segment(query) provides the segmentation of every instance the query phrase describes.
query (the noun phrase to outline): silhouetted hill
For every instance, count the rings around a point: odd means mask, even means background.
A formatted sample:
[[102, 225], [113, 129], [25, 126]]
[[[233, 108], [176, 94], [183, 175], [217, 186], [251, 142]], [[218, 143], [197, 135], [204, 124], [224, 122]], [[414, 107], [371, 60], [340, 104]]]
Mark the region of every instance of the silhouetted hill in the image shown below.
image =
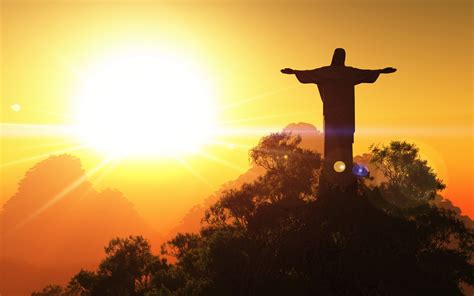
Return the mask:
[[[80, 268], [95, 268], [103, 253], [103, 247], [112, 237], [143, 234], [152, 239], [156, 236], [149, 226], [145, 223], [127, 199], [118, 191], [109, 189], [99, 192], [93, 188], [86, 176], [79, 159], [68, 154], [50, 157], [32, 167], [20, 182], [17, 193], [6, 202], [0, 215], [2, 223], [2, 255], [0, 291], [5, 295], [26, 295], [35, 289], [51, 282], [63, 283]], [[24, 276], [30, 280], [24, 281]]]
[[308, 123], [300, 122], [298, 123], [291, 123], [286, 126], [283, 130], [283, 132], [289, 132], [295, 135], [301, 135], [302, 141], [300, 147], [314, 151], [316, 151], [322, 154], [324, 149], [324, 136], [323, 132], [319, 131], [314, 125]]

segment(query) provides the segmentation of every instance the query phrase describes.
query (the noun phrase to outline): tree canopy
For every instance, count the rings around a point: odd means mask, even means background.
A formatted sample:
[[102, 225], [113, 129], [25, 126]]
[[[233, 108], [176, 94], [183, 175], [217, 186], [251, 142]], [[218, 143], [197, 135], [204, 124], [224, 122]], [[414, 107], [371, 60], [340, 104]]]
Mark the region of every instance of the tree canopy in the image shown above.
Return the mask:
[[300, 148], [300, 138], [287, 133], [276, 133], [263, 138], [249, 153], [252, 162], [265, 168], [267, 172], [254, 182], [226, 192], [206, 213], [200, 233], [182, 233], [163, 245], [161, 255], [152, 255], [148, 241], [141, 237], [116, 238], [105, 248], [106, 256], [96, 271], [81, 271], [73, 277], [67, 287], [49, 286], [34, 295], [324, 295], [462, 295], [460, 284], [474, 285], [474, 267], [472, 263], [474, 247], [474, 231], [465, 226], [454, 212], [434, 206], [429, 202], [445, 186], [424, 160], [420, 159], [416, 145], [395, 141], [386, 146], [371, 146], [371, 160], [387, 177], [380, 185], [368, 185], [363, 179], [359, 179], [357, 196], [338, 191], [318, 192], [318, 180], [321, 158], [320, 153]]

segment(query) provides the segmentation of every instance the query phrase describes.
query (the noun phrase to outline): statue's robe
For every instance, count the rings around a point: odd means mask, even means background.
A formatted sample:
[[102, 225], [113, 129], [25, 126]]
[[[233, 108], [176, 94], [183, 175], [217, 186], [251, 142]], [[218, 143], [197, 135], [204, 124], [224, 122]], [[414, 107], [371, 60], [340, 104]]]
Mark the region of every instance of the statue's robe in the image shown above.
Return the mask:
[[[352, 174], [352, 168], [353, 164], [352, 155], [352, 145], [354, 141], [355, 123], [355, 94], [354, 89], [355, 85], [362, 83], [372, 83], [376, 81], [380, 73], [378, 70], [363, 70], [355, 68], [343, 66], [327, 66], [311, 70], [295, 71], [296, 78], [302, 83], [312, 83], [317, 84], [323, 104], [324, 126], [325, 137], [324, 150], [324, 163], [323, 167], [327, 177], [336, 181], [341, 185], [345, 185], [355, 180]], [[336, 161], [343, 161], [347, 167], [340, 177], [334, 170], [333, 166]]]

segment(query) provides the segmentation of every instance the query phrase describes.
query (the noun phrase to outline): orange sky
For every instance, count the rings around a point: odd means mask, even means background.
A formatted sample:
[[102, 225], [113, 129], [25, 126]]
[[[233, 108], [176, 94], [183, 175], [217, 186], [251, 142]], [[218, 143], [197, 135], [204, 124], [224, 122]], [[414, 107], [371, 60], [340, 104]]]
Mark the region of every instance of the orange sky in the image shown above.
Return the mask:
[[[238, 176], [248, 168], [248, 148], [256, 144], [259, 138], [271, 131], [279, 131], [290, 122], [307, 122], [322, 128], [322, 104], [315, 86], [298, 84], [296, 79], [279, 73], [280, 68], [309, 69], [329, 64], [334, 47], [344, 47], [347, 52], [346, 64], [361, 68], [397, 67], [399, 72], [382, 77], [374, 84], [358, 86], [356, 90], [356, 129], [354, 150], [356, 154], [365, 153], [371, 143], [386, 143], [391, 140], [406, 140], [418, 144], [421, 152], [448, 186], [443, 195], [450, 199], [466, 213], [474, 218], [473, 185], [474, 149], [473, 122], [473, 8], [470, 1], [381, 1], [68, 1], [1, 1], [1, 166], [1, 204], [11, 197], [26, 170], [52, 152], [81, 144], [81, 140], [57, 128], [75, 124], [74, 117], [80, 74], [85, 66], [126, 46], [166, 47], [194, 60], [213, 86], [218, 128], [233, 132], [214, 139], [224, 144], [211, 144], [201, 149], [207, 155], [183, 155], [189, 166], [184, 166], [175, 160], [157, 157], [145, 160], [127, 159], [117, 164], [95, 181], [99, 188], [114, 187], [124, 192], [144, 217], [162, 232], [168, 230], [192, 207], [224, 183]], [[93, 169], [105, 156], [90, 148], [71, 152], [81, 158], [86, 169]], [[177, 114], [176, 121], [188, 124], [192, 133], [193, 125]], [[22, 109], [17, 113], [10, 107], [19, 103]], [[186, 81], [181, 81], [181, 87], [186, 87]]]

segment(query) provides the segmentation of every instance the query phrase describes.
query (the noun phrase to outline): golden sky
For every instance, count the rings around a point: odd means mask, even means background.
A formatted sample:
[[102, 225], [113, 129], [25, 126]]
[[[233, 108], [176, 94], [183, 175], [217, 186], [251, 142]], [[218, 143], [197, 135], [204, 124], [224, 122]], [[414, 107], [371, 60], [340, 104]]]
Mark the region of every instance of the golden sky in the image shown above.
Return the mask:
[[[201, 155], [184, 155], [187, 166], [169, 158], [125, 159], [94, 180], [99, 188], [114, 187], [125, 193], [144, 217], [162, 232], [169, 229], [192, 207], [224, 183], [240, 175], [249, 167], [247, 150], [262, 136], [281, 129], [291, 122], [308, 122], [322, 129], [322, 104], [315, 86], [298, 84], [296, 78], [280, 74], [280, 68], [311, 69], [329, 64], [334, 48], [345, 47], [347, 54], [346, 64], [357, 68], [376, 69], [392, 66], [398, 69], [396, 73], [383, 76], [374, 84], [361, 85], [356, 88], [356, 128], [354, 154], [365, 153], [371, 143], [387, 143], [391, 140], [406, 140], [418, 144], [423, 155], [448, 186], [444, 194], [469, 215], [474, 217], [473, 186], [474, 149], [473, 92], [473, 6], [471, 1], [233, 1], [9, 1], [3, 0], [1, 7], [1, 120], [2, 124], [1, 153], [1, 204], [11, 197], [26, 170], [52, 152], [70, 148], [81, 144], [81, 140], [70, 135], [63, 127], [75, 124], [76, 99], [85, 68], [125, 47], [142, 47], [165, 48], [193, 61], [213, 88], [217, 127], [221, 130], [233, 131], [214, 139], [221, 142], [203, 146]], [[92, 149], [86, 148], [70, 152], [82, 158], [85, 169], [90, 170], [103, 160], [104, 155]], [[185, 123], [192, 133], [193, 125], [177, 114], [175, 120], [157, 130]], [[176, 82], [176, 87], [189, 88], [189, 80]], [[15, 110], [14, 104], [21, 106], [21, 110]]]

